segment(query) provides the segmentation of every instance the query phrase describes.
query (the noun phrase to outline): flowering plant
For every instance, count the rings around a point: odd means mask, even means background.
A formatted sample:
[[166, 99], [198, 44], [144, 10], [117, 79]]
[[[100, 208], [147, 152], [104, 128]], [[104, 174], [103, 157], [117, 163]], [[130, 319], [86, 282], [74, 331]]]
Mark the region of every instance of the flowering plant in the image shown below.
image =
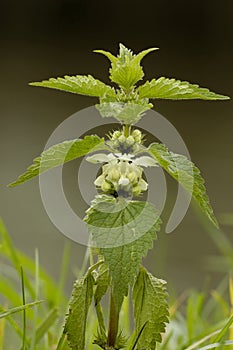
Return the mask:
[[[66, 341], [72, 350], [83, 350], [85, 346], [85, 335], [88, 310], [93, 299], [98, 322], [98, 330], [93, 342], [103, 349], [155, 349], [157, 342], [161, 342], [163, 333], [169, 316], [167, 298], [166, 282], [153, 276], [141, 264], [142, 259], [152, 247], [161, 223], [160, 215], [153, 204], [142, 200], [141, 196], [149, 187], [144, 175], [144, 167], [161, 167], [174, 178], [190, 193], [213, 224], [218, 225], [206, 192], [203, 179], [197, 167], [184, 156], [173, 153], [163, 144], [153, 143], [146, 147], [144, 143], [144, 135], [135, 125], [153, 105], [149, 99], [165, 99], [182, 100], [186, 99], [225, 100], [229, 97], [211, 92], [207, 89], [187, 82], [162, 77], [137, 85], [144, 75], [141, 62], [145, 55], [157, 49], [148, 49], [136, 55], [120, 43], [120, 50], [118, 56], [102, 50], [95, 51], [106, 56], [111, 61], [110, 79], [117, 87], [110, 86], [90, 76], [67, 76], [31, 84], [99, 98], [99, 102], [96, 106], [102, 117], [115, 117], [120, 124], [120, 128], [102, 138], [96, 135], [90, 135], [80, 139], [71, 140], [55, 145], [44, 151], [24, 173], [9, 186], [16, 186], [52, 168], [79, 157], [87, 155], [86, 161], [102, 164], [101, 173], [94, 182], [98, 192], [84, 218], [91, 237], [90, 248], [94, 263], [82, 278], [75, 283], [63, 332], [57, 349], [63, 349]], [[132, 288], [135, 329], [130, 338], [126, 338], [119, 322], [119, 317], [124, 299], [129, 294], [129, 288]], [[101, 302], [104, 295], [109, 292], [110, 302], [108, 328], [106, 326]]]

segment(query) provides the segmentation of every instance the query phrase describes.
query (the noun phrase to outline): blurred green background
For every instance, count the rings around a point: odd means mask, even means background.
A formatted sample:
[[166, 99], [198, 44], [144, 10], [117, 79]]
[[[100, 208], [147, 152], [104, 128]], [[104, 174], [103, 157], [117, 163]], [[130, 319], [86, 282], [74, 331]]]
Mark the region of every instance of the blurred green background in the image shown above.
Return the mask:
[[[47, 140], [55, 128], [69, 116], [77, 111], [94, 104], [98, 100], [49, 90], [29, 87], [27, 82], [71, 74], [90, 74], [107, 82], [109, 64], [105, 58], [91, 52], [100, 48], [117, 53], [119, 41], [137, 52], [149, 47], [160, 47], [158, 51], [147, 56], [143, 62], [146, 78], [165, 76], [189, 81], [223, 94], [233, 96], [232, 71], [233, 54], [232, 35], [233, 2], [229, 0], [217, 1], [130, 1], [96, 1], [60, 0], [20, 1], [2, 0], [0, 14], [0, 35], [1, 45], [0, 66], [1, 76], [0, 111], [1, 125], [0, 146], [1, 162], [0, 213], [11, 234], [16, 246], [33, 256], [35, 247], [39, 247], [41, 264], [58, 277], [57, 267], [60, 261], [64, 244], [67, 239], [51, 223], [43, 207], [39, 192], [38, 179], [13, 189], [6, 188], [6, 184], [14, 180], [32, 161], [42, 151]], [[233, 190], [232, 181], [233, 169], [232, 156], [233, 132], [232, 101], [213, 102], [199, 101], [182, 102], [156, 101], [155, 110], [162, 114], [176, 127], [188, 147], [192, 160], [199, 166], [206, 181], [209, 195], [217, 216], [222, 213], [233, 212], [232, 201]], [[154, 250], [150, 252], [145, 263], [154, 274], [168, 280], [171, 289], [173, 285], [179, 290], [190, 287], [201, 286], [210, 278], [217, 284], [218, 275], [209, 273], [204, 257], [217, 251], [213, 242], [206, 233], [196, 214], [190, 209], [182, 223], [171, 235], [166, 235], [162, 229]], [[70, 289], [73, 278], [73, 266], [81, 264], [86, 248], [72, 242], [72, 263], [70, 269]], [[164, 221], [175, 199], [176, 193], [176, 183], [168, 179], [169, 195], [167, 199]], [[74, 206], [79, 206], [79, 198], [74, 197], [72, 189], [69, 185], [67, 191]], [[75, 162], [69, 169], [74, 171], [78, 168]], [[230, 239], [232, 235], [231, 230], [225, 228]]]

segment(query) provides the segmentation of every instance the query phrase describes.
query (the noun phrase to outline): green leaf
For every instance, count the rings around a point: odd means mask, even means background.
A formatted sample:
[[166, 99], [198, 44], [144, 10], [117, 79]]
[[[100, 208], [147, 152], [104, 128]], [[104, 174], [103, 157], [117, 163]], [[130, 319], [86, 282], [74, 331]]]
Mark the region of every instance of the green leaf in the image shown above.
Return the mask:
[[85, 350], [85, 339], [86, 325], [88, 313], [89, 308], [92, 300], [94, 284], [94, 278], [92, 275], [90, 268], [87, 273], [84, 277], [77, 280], [75, 284], [73, 289], [72, 296], [69, 306], [69, 313], [67, 317], [64, 329], [64, 334], [67, 334], [67, 337], [69, 345], [72, 350]]
[[204, 184], [204, 180], [201, 175], [199, 169], [189, 160], [185, 156], [173, 153], [169, 151], [165, 145], [157, 143], [154, 143], [149, 146], [148, 151], [157, 161], [162, 168], [163, 168], [175, 179], [190, 193], [199, 205], [201, 209], [215, 226], [218, 227], [218, 224], [209, 201]]
[[110, 283], [109, 273], [109, 269], [107, 265], [105, 264], [101, 264], [101, 265], [99, 268], [98, 274], [96, 280], [96, 289], [94, 295], [95, 306], [98, 302], [99, 304], [102, 298], [106, 293]]
[[148, 81], [144, 84], [138, 88], [139, 98], [147, 98], [175, 99], [192, 99], [215, 100], [225, 100], [230, 97], [214, 93], [210, 91], [206, 88], [202, 88], [195, 84], [190, 84], [189, 82], [177, 80], [172, 78], [173, 79], [162, 77]]
[[100, 265], [97, 275], [95, 283], [96, 287], [94, 295], [94, 300], [98, 322], [98, 332], [94, 340], [94, 344], [98, 344], [100, 347], [104, 348], [104, 347], [107, 343], [107, 339], [106, 330], [105, 326], [103, 313], [102, 309], [101, 304], [100, 305], [101, 300], [106, 293], [110, 284], [109, 267], [104, 263]]
[[120, 46], [119, 55], [116, 57], [110, 53], [102, 50], [95, 50], [95, 52], [103, 54], [109, 58], [111, 62], [110, 75], [110, 79], [114, 82], [118, 84], [122, 88], [128, 90], [134, 86], [138, 81], [142, 79], [144, 75], [142, 67], [140, 65], [142, 58], [149, 53], [157, 49], [158, 48], [151, 48], [143, 51], [137, 55], [134, 55], [130, 49], [126, 48], [122, 43]]
[[49, 80], [45, 80], [41, 82], [33, 82], [29, 85], [56, 89], [82, 95], [99, 97], [110, 96], [114, 97], [115, 93], [113, 88], [96, 79], [90, 75], [86, 76], [79, 75], [73, 76], [67, 76], [67, 75], [63, 78], [60, 77], [56, 78], [50, 78]]
[[166, 282], [153, 276], [142, 267], [141, 267], [135, 283], [133, 289], [134, 316], [137, 334], [139, 333], [144, 325], [145, 326], [138, 340], [137, 348], [140, 349], [154, 350], [157, 342], [162, 342], [161, 332], [162, 334], [165, 330], [165, 324], [169, 322], [168, 318], [169, 314], [167, 300]]
[[24, 305], [9, 309], [10, 310], [5, 311], [0, 313], [0, 319], [6, 317], [7, 317], [15, 313], [17, 313], [23, 311], [27, 309], [35, 306], [43, 302], [41, 301], [34, 301], [36, 302], [29, 303]]
[[[102, 202], [100, 195], [93, 203], [92, 207], [87, 211], [87, 215], [85, 219], [88, 225], [88, 229], [92, 236], [92, 245], [99, 247], [100, 253], [109, 267], [109, 272], [112, 279], [114, 297], [117, 308], [120, 309], [124, 298], [127, 294], [129, 285], [133, 283], [142, 259], [147, 253], [148, 249], [152, 249], [153, 241], [156, 237], [156, 232], [159, 231], [161, 222], [157, 211], [151, 203], [136, 201], [127, 201], [121, 198], [117, 199], [109, 196], [103, 196]], [[110, 197], [108, 200], [106, 197]]]
[[26, 172], [19, 176], [17, 180], [10, 184], [9, 187], [13, 187], [25, 182], [52, 168], [56, 167], [65, 163], [72, 160], [85, 155], [95, 150], [100, 147], [100, 149], [104, 147], [104, 138], [100, 138], [95, 135], [91, 135], [86, 137], [83, 139], [76, 139], [60, 143], [51, 147], [42, 153], [41, 156], [34, 159], [34, 163], [28, 168]]
[[138, 100], [140, 101], [130, 102], [125, 103], [123, 102], [103, 102], [100, 104], [96, 105], [96, 107], [99, 111], [102, 117], [113, 117], [117, 119], [119, 121], [128, 124], [134, 124], [140, 120], [146, 111], [153, 107], [153, 105], [148, 103], [143, 100]]

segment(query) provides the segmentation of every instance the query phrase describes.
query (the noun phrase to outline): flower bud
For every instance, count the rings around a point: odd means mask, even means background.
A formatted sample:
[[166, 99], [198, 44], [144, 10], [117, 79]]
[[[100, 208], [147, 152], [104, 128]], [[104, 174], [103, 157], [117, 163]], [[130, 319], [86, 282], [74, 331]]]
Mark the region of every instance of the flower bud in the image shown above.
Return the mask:
[[133, 130], [132, 134], [131, 134], [135, 141], [139, 143], [140, 143], [142, 138], [142, 134], [140, 130], [136, 129], [134, 130]]
[[106, 181], [102, 183], [104, 184], [101, 185], [101, 189], [105, 192], [106, 192], [110, 191], [112, 187], [111, 184]]
[[112, 135], [112, 139], [114, 140], [119, 138], [120, 137], [122, 133], [119, 131], [114, 131]]
[[136, 196], [140, 195], [141, 191], [140, 187], [137, 185], [138, 186], [134, 186], [133, 189], [133, 195]]
[[111, 170], [108, 174], [108, 178], [110, 181], [114, 181], [114, 182], [119, 180], [120, 176], [121, 176], [120, 171], [115, 168]]
[[135, 184], [136, 183], [138, 178], [136, 173], [134, 172], [130, 172], [127, 176], [127, 177], [132, 184]]
[[136, 142], [135, 141], [134, 137], [130, 135], [126, 140], [126, 143], [131, 146], [132, 145]]
[[125, 143], [126, 139], [127, 138], [123, 135], [121, 135], [118, 139], [120, 143]]

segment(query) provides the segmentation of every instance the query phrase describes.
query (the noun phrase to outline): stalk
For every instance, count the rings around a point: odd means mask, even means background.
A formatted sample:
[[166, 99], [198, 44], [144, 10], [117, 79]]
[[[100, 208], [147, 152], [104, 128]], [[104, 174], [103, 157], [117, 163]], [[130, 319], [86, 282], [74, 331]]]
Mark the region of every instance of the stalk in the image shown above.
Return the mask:
[[123, 127], [124, 135], [126, 138], [130, 135], [131, 125], [129, 124], [125, 124]]
[[119, 315], [119, 311], [117, 308], [115, 303], [113, 293], [111, 288], [110, 297], [110, 304], [109, 323], [108, 338], [107, 342], [108, 346], [114, 348], [115, 345], [118, 332]]

